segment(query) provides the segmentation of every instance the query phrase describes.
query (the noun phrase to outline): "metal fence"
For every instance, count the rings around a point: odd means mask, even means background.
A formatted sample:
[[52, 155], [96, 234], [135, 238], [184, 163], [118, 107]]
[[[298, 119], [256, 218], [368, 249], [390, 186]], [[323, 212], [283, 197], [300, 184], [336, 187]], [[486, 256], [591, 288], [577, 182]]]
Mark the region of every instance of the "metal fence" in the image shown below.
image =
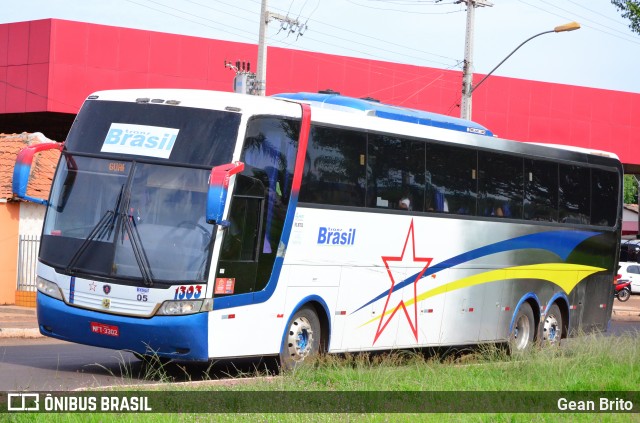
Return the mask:
[[40, 237], [35, 235], [20, 235], [19, 238], [18, 264], [17, 279], [17, 290], [22, 291], [36, 291], [36, 271], [40, 241]]

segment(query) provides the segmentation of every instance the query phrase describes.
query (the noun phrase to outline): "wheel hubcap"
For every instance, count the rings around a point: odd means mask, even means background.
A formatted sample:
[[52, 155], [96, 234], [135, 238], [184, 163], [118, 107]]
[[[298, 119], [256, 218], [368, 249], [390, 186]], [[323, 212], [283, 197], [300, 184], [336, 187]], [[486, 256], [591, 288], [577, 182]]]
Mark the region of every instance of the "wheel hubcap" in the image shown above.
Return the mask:
[[543, 339], [551, 343], [555, 343], [560, 339], [561, 329], [558, 324], [558, 321], [554, 315], [548, 315], [545, 319], [543, 330]]
[[300, 317], [292, 322], [287, 337], [287, 347], [289, 355], [294, 361], [301, 361], [310, 353], [313, 343], [313, 331], [309, 322], [305, 317]]
[[514, 326], [512, 334], [512, 338], [516, 349], [521, 350], [525, 349], [527, 345], [529, 340], [530, 328], [529, 321], [525, 315], [520, 315], [517, 319]]

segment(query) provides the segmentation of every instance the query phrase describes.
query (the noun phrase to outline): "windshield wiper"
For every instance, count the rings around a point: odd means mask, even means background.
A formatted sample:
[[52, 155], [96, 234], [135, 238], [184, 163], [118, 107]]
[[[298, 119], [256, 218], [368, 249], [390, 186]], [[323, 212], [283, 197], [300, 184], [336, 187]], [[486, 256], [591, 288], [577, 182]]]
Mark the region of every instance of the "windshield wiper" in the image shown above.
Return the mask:
[[114, 210], [107, 210], [78, 249], [74, 254], [66, 268], [67, 274], [72, 272], [79, 259], [86, 250], [92, 241], [99, 240], [104, 238], [109, 239], [114, 230], [118, 218], [122, 218], [124, 229], [122, 236], [122, 242], [124, 242], [124, 231], [127, 234], [133, 250], [134, 256], [144, 282], [145, 286], [153, 286], [153, 275], [150, 264], [140, 237], [135, 221], [131, 215], [120, 211], [122, 207], [124, 194], [124, 185], [122, 185], [116, 203]]
[[[121, 214], [124, 221], [124, 226], [132, 247], [133, 252], [144, 282], [145, 286], [153, 286], [153, 276], [150, 264], [140, 237], [135, 220], [132, 216], [125, 213]], [[124, 237], [124, 231], [121, 236]]]
[[71, 273], [77, 262], [82, 255], [86, 250], [91, 242], [96, 239], [99, 240], [105, 237], [109, 238], [114, 229], [117, 215], [122, 201], [124, 185], [122, 185], [116, 202], [115, 209], [106, 211], [87, 237], [76, 251], [69, 262], [65, 269], [67, 273]]

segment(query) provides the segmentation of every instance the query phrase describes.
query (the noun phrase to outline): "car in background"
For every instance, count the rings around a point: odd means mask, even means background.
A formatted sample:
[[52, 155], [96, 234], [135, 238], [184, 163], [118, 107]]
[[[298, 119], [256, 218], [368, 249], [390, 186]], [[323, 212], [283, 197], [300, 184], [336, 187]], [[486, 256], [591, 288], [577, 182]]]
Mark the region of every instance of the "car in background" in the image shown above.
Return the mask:
[[619, 268], [618, 273], [619, 277], [618, 280], [627, 280], [631, 283], [630, 287], [632, 293], [636, 294], [640, 294], [640, 263], [634, 262], [619, 262]]
[[640, 261], [640, 239], [634, 239], [630, 240], [624, 240], [621, 242], [620, 253], [620, 262], [636, 262]]

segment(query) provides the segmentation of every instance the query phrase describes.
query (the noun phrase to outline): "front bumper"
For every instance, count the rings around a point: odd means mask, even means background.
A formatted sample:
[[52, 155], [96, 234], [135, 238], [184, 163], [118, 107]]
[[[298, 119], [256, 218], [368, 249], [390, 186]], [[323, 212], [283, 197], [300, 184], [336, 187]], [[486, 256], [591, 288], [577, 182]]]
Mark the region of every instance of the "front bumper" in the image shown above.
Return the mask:
[[[71, 342], [112, 349], [130, 351], [145, 355], [152, 355], [179, 360], [208, 361], [208, 313], [201, 313], [177, 316], [156, 316], [149, 318], [141, 318], [109, 314], [74, 307], [38, 292], [37, 297], [37, 314], [40, 331], [43, 335]], [[91, 324], [117, 326], [117, 335], [112, 334], [95, 333]]]

